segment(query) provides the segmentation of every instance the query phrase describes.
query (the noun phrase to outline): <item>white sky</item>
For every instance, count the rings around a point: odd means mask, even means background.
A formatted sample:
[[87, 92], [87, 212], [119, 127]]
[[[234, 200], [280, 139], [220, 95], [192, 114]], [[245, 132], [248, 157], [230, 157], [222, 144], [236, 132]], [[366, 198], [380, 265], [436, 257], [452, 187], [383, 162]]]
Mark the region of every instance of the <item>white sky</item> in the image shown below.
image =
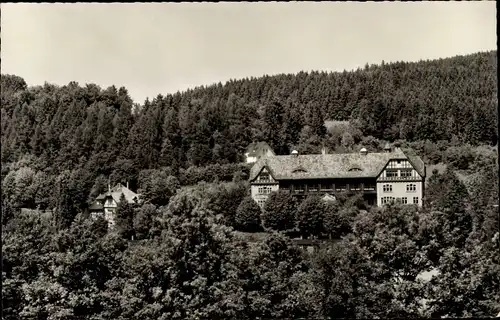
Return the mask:
[[382, 3], [368, 2], [227, 3], [96, 4], [1, 4], [1, 72], [22, 76], [30, 86], [47, 82], [63, 85], [73, 81], [83, 84], [93, 82], [104, 88], [111, 85], [125, 86], [134, 100], [142, 103], [145, 98], [174, 92], [196, 86], [238, 78], [315, 70], [336, 71], [349, 70], [365, 64], [395, 61], [412, 61], [452, 56], [496, 49], [496, 9], [494, 1], [467, 2], [386, 2]]

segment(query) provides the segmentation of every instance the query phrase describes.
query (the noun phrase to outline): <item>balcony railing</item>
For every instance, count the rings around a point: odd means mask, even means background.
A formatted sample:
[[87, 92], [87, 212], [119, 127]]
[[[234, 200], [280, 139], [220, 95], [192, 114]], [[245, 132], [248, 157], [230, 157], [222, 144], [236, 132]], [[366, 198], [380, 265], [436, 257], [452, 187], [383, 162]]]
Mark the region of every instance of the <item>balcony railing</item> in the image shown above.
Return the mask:
[[[299, 190], [296, 189], [292, 191], [292, 194], [316, 194], [320, 195], [325, 194], [346, 193], [351, 194], [355, 193], [372, 194], [376, 193], [376, 189], [369, 190], [365, 189], [365, 190], [360, 189], [356, 190], [352, 190], [346, 189], [342, 190], [338, 190], [328, 189], [330, 190], [320, 189], [321, 190], [316, 189], [312, 190], [313, 189], [303, 190], [305, 189]], [[285, 191], [290, 191], [290, 189], [288, 188], [280, 188], [280, 190]]]
[[381, 177], [380, 176], [379, 181], [420, 181], [421, 179], [422, 178], [413, 176], [407, 177], [403, 177], [397, 176], [399, 177]]

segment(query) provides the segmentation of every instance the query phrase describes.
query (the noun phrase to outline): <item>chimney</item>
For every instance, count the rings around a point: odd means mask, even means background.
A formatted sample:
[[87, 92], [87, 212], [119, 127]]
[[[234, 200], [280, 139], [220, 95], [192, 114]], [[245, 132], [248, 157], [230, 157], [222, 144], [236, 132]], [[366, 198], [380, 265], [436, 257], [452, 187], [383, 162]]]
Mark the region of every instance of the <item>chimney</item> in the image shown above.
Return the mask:
[[129, 182], [127, 180], [126, 184], [126, 188], [129, 189]]
[[295, 156], [299, 156], [297, 155], [299, 154], [297, 150], [293, 150], [291, 153], [291, 155]]
[[108, 177], [108, 191], [109, 193], [111, 189], [110, 186], [110, 180]]
[[386, 144], [384, 148], [384, 151], [388, 153], [389, 152], [391, 152], [391, 146], [388, 144]]
[[328, 154], [327, 153], [327, 151], [325, 147], [323, 146], [321, 150], [321, 154], [324, 155]]
[[362, 148], [360, 151], [360, 154], [363, 155], [367, 155], [367, 153], [368, 153], [366, 148]]

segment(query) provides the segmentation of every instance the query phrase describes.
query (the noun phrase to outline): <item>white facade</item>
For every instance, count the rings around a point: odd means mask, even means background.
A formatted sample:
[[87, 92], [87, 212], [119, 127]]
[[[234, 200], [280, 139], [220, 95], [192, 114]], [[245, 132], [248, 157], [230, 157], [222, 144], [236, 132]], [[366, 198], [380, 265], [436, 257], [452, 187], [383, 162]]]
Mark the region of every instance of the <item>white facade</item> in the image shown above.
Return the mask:
[[246, 159], [246, 163], [255, 163], [257, 161], [257, 157], [253, 156], [249, 156], [249, 153], [246, 153], [245, 155]]
[[261, 208], [263, 207], [265, 202], [268, 198], [271, 193], [279, 190], [279, 186], [278, 182], [274, 180], [265, 167], [261, 172], [255, 181], [251, 186], [251, 194], [252, 198], [256, 201]]
[[420, 206], [422, 205], [423, 189], [423, 178], [412, 166], [408, 160], [391, 160], [379, 176], [377, 180], [377, 205], [381, 206], [387, 203], [400, 200], [404, 204], [416, 204]]
[[105, 201], [104, 206], [104, 218], [107, 220], [110, 227], [114, 226], [115, 222], [115, 216], [117, 205], [117, 204], [112, 197], [108, 197]]
[[266, 144], [266, 146], [262, 146], [258, 147], [264, 149], [257, 151], [255, 150], [251, 152], [246, 152], [245, 155], [246, 163], [254, 163], [258, 161], [261, 157], [270, 157], [275, 155], [272, 149]]

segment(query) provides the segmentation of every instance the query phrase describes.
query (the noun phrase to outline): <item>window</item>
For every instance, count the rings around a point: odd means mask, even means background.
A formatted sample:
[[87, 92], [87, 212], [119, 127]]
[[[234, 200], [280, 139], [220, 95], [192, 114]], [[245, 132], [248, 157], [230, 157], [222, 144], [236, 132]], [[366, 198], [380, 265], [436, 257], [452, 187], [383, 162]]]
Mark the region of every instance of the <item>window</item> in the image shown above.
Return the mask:
[[294, 173], [304, 173], [308, 171], [304, 168], [302, 167], [298, 167], [296, 168], [291, 172]]
[[304, 185], [295, 185], [295, 189], [294, 187], [296, 193], [303, 192], [304, 192]]
[[401, 177], [411, 177], [412, 175], [412, 170], [404, 169], [406, 170], [401, 170]]
[[405, 160], [404, 160], [402, 164], [402, 167], [405, 168], [412, 168], [412, 167], [409, 161]]
[[418, 204], [419, 198], [417, 197], [413, 197], [413, 202], [414, 204]]
[[312, 184], [308, 186], [308, 191], [313, 192], [317, 192], [318, 190], [318, 185], [316, 184]]
[[344, 184], [339, 184], [337, 185], [336, 186], [336, 191], [345, 191], [346, 189], [346, 185]]
[[390, 161], [387, 167], [389, 169], [398, 167], [397, 166], [395, 161], [394, 161]]
[[261, 194], [270, 194], [272, 192], [272, 188], [270, 187], [259, 187], [258, 189], [258, 193]]
[[354, 191], [358, 191], [361, 190], [360, 184], [350, 184], [350, 190]]
[[382, 197], [381, 200], [382, 204], [386, 204], [391, 203], [395, 201], [395, 198], [393, 197]]
[[374, 191], [375, 189], [375, 184], [371, 183], [368, 183], [364, 185], [364, 190], [369, 191]]
[[408, 201], [407, 197], [403, 197], [401, 198], [402, 204], [407, 204], [408, 202]]
[[262, 208], [263, 208], [265, 204], [265, 200], [257, 200], [258, 205]]
[[270, 177], [269, 173], [265, 172], [262, 172], [259, 176], [259, 181], [270, 181]]
[[389, 193], [387, 192], [392, 192], [392, 185], [388, 184], [384, 184], [386, 185], [383, 185], [383, 192]]
[[409, 192], [416, 192], [416, 185], [414, 184], [407, 184], [406, 187], [406, 191]]
[[397, 170], [387, 170], [386, 173], [386, 177], [389, 178], [398, 177], [398, 175]]

